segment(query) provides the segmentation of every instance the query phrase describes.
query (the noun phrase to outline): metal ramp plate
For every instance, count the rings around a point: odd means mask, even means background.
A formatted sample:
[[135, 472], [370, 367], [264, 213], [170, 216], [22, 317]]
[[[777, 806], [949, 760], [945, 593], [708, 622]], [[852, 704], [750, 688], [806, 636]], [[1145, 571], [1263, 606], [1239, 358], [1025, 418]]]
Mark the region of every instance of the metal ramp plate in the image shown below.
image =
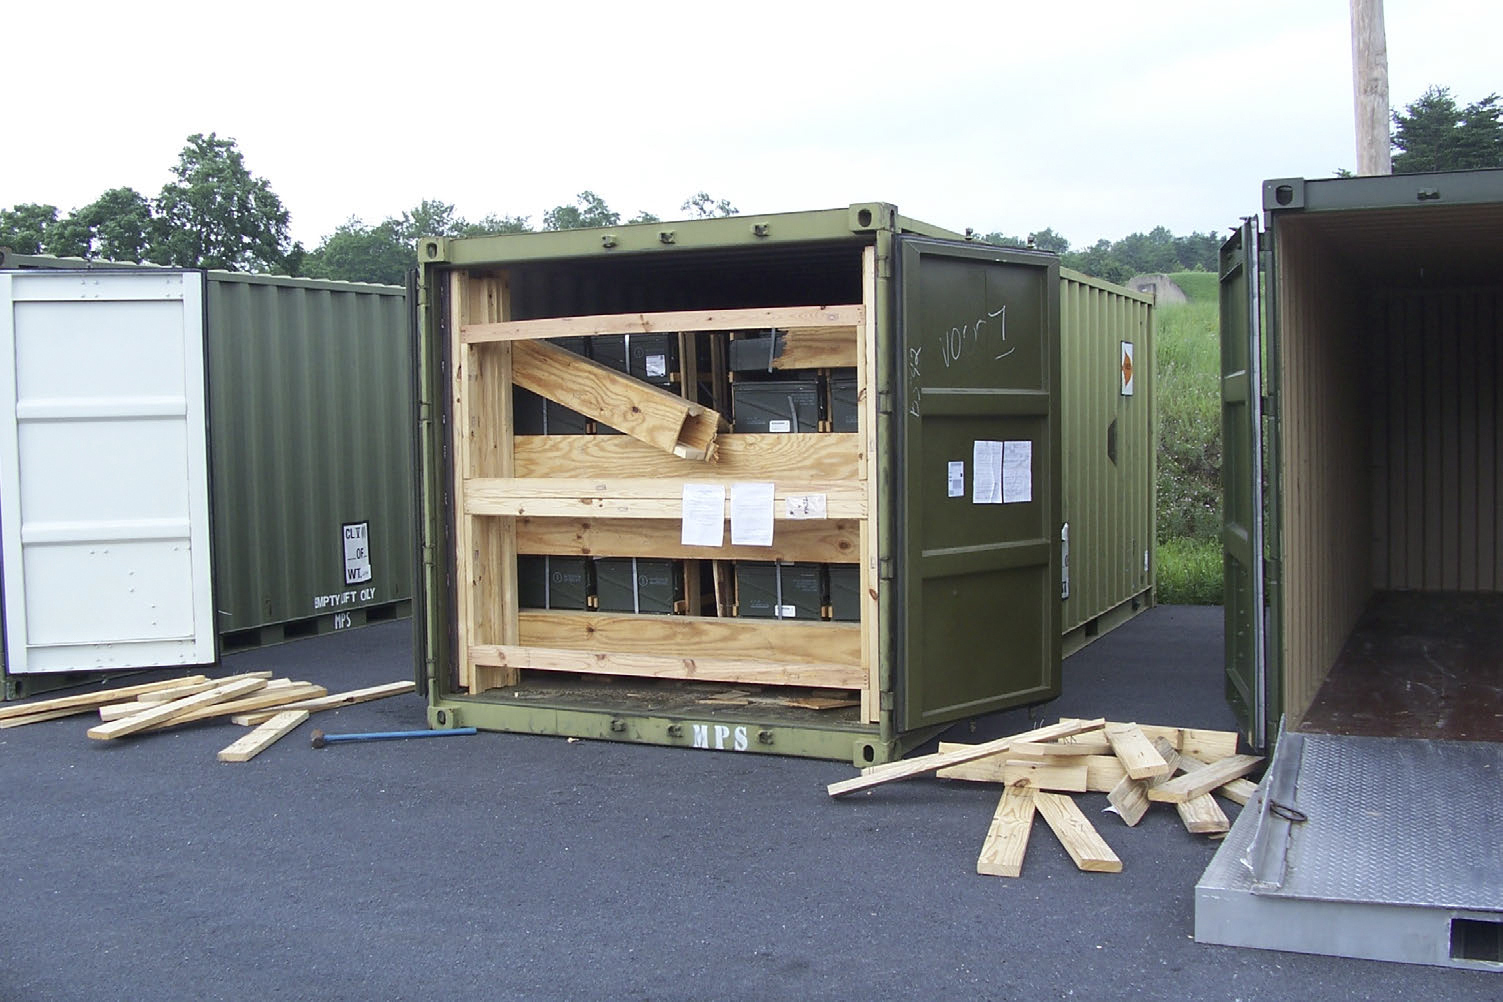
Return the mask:
[[1202, 942], [1338, 956], [1503, 971], [1503, 744], [1290, 733], [1286, 735], [1257, 795], [1244, 809], [1196, 887], [1195, 939]]

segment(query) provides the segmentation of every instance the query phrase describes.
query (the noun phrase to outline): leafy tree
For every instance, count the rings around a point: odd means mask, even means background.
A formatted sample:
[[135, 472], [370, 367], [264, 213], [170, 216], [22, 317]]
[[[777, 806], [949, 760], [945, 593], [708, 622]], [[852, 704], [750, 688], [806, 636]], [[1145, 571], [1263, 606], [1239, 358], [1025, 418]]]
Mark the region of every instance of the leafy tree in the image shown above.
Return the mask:
[[610, 209], [601, 197], [588, 190], [578, 194], [574, 205], [560, 205], [549, 210], [544, 214], [543, 229], [548, 231], [581, 228], [619, 225], [620, 214]]
[[116, 261], [142, 262], [151, 255], [157, 226], [151, 203], [133, 188], [123, 187], [108, 190], [92, 203], [76, 210], [58, 224], [56, 239], [48, 244], [51, 253]]
[[339, 280], [402, 284], [408, 270], [414, 266], [416, 258], [413, 242], [404, 231], [402, 220], [390, 218], [374, 226], [367, 226], [353, 216], [338, 227], [313, 251], [309, 253], [303, 263], [303, 272], [310, 277]]
[[635, 216], [627, 221], [632, 224], [645, 223], [657, 223], [662, 221], [660, 217], [646, 210], [639, 210]]
[[681, 210], [689, 213], [689, 218], [697, 219], [733, 216], [739, 214], [739, 210], [725, 199], [715, 199], [705, 191], [701, 190], [682, 203]]
[[1399, 151], [1391, 158], [1395, 174], [1503, 167], [1503, 107], [1496, 93], [1459, 109], [1448, 88], [1430, 87], [1402, 113], [1392, 114], [1395, 130], [1391, 143]]
[[1064, 254], [1071, 248], [1068, 239], [1049, 228], [1029, 234], [1028, 242], [1037, 249], [1059, 254]]
[[[523, 233], [531, 231], [530, 217], [524, 216], [497, 215], [493, 213], [487, 215], [477, 222], [461, 222], [458, 235], [466, 237], [502, 234]], [[414, 233], [413, 238], [423, 235]]]
[[176, 180], [164, 186], [156, 201], [157, 233], [151, 256], [156, 263], [234, 270], [272, 270], [284, 267], [288, 248], [288, 213], [266, 180], [252, 176], [234, 139], [220, 139], [216, 133], [191, 135], [172, 172]]
[[7, 247], [18, 254], [31, 255], [41, 254], [47, 242], [49, 232], [58, 222], [58, 210], [56, 206], [36, 203], [21, 203], [8, 210], [0, 210], [0, 246]]

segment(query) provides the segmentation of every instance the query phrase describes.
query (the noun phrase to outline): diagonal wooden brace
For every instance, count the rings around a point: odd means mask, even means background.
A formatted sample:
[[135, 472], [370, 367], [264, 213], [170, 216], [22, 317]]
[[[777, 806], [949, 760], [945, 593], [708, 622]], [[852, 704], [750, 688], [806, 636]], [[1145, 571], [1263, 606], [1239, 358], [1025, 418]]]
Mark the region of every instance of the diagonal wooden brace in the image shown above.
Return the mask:
[[718, 412], [541, 340], [513, 341], [512, 354], [512, 382], [680, 458], [713, 462], [716, 454], [715, 440], [723, 420]]

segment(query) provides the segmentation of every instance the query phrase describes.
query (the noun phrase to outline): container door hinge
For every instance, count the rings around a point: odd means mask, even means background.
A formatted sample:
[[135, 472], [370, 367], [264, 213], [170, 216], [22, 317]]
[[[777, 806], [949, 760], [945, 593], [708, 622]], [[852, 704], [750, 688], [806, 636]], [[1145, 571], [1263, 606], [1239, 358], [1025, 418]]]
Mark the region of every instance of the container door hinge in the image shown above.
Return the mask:
[[890, 557], [881, 557], [878, 563], [878, 574], [880, 580], [888, 581], [892, 580], [894, 576], [893, 567], [893, 559]]
[[877, 395], [878, 414], [887, 415], [893, 414], [893, 403], [891, 391], [879, 391]]
[[880, 709], [884, 711], [892, 711], [895, 705], [894, 700], [894, 693], [890, 690], [881, 692], [879, 704]]

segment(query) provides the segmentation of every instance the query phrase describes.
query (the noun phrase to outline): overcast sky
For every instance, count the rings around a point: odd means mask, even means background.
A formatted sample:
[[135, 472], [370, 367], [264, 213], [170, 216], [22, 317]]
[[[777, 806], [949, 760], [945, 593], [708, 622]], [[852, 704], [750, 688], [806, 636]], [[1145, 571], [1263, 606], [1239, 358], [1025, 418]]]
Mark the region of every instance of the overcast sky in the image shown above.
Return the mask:
[[[253, 174], [267, 178], [290, 212], [292, 234], [310, 247], [351, 215], [372, 223], [431, 198], [455, 203], [463, 216], [528, 215], [536, 227], [545, 211], [590, 188], [627, 218], [641, 209], [674, 219], [683, 200], [701, 188], [749, 213], [805, 210], [879, 199], [934, 225], [1021, 234], [1051, 226], [1078, 246], [1163, 224], [1177, 233], [1221, 229], [1258, 210], [1260, 181], [1273, 176], [1321, 177], [1355, 164], [1348, 0], [1075, 2], [739, 3], [303, 3], [291, 4], [11, 3], [4, 14], [7, 113], [0, 156], [0, 204], [51, 202], [66, 212], [119, 185], [156, 195], [190, 133], [211, 131], [236, 139]], [[1391, 99], [1400, 108], [1433, 84], [1448, 86], [1463, 104], [1503, 89], [1503, 5], [1490, 0], [1386, 0]]]

